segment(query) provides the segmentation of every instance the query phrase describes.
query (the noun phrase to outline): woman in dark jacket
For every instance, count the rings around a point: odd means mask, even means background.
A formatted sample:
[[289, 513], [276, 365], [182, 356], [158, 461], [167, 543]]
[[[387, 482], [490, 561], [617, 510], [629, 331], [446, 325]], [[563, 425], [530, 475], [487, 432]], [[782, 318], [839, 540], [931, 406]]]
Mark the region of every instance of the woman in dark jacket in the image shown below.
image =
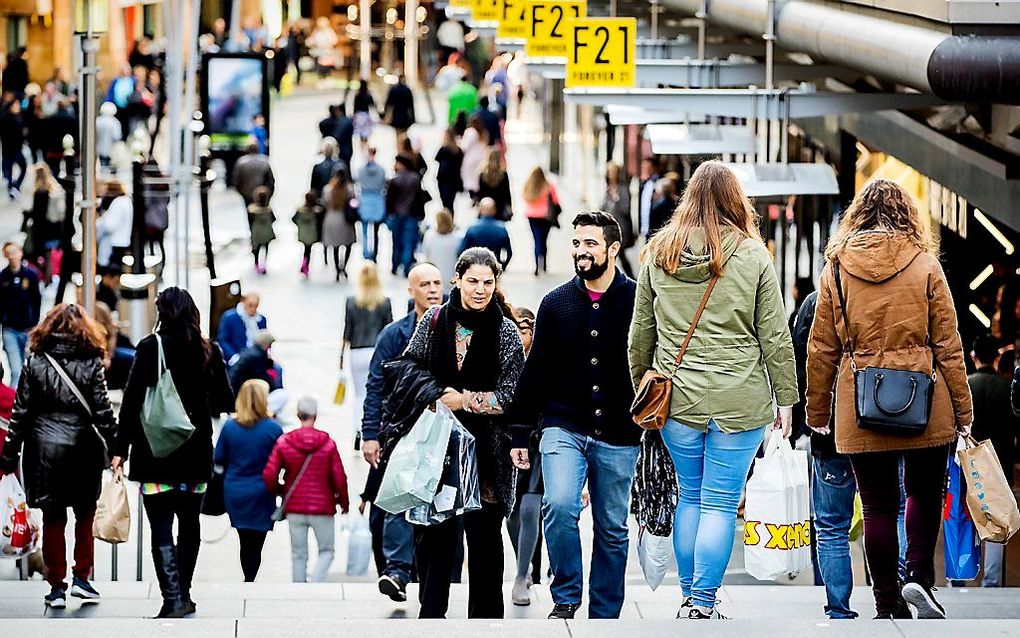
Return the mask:
[[[179, 617], [196, 611], [189, 593], [200, 544], [199, 516], [203, 495], [212, 474], [212, 417], [233, 410], [233, 396], [227, 378], [221, 350], [202, 336], [198, 309], [188, 291], [173, 286], [161, 292], [156, 300], [158, 323], [156, 332], [140, 341], [124, 393], [113, 462], [115, 469], [126, 459], [130, 461], [129, 478], [139, 483], [151, 529], [151, 550], [163, 600], [158, 617]], [[190, 438], [166, 457], [155, 458], [142, 427], [141, 412], [147, 391], [158, 383], [158, 338], [161, 342], [167, 368], [194, 429]], [[178, 523], [177, 543], [175, 547], [172, 531], [175, 516]]]
[[[494, 254], [486, 248], [472, 248], [461, 254], [455, 269], [457, 287], [452, 290], [448, 302], [423, 313], [404, 356], [429, 372], [446, 390], [439, 400], [454, 412], [459, 421], [475, 436], [482, 508], [461, 516], [468, 549], [469, 592], [468, 616], [472, 618], [503, 618], [502, 584], [504, 559], [501, 532], [504, 518], [513, 510], [516, 473], [510, 461], [510, 434], [503, 416], [509, 409], [524, 362], [523, 346], [511, 311], [496, 288], [501, 269]], [[442, 618], [447, 612], [455, 548], [458, 538], [458, 517], [422, 528], [415, 552], [421, 590], [421, 618]]]
[[277, 440], [283, 433], [281, 426], [269, 416], [268, 401], [269, 385], [263, 380], [248, 380], [239, 388], [236, 404], [236, 417], [225, 422], [216, 445], [214, 457], [215, 464], [224, 468], [224, 502], [232, 525], [237, 531], [240, 544], [240, 561], [245, 582], [254, 582], [261, 564], [263, 547], [267, 533], [273, 529], [272, 515], [276, 507], [276, 500], [263, 483], [262, 475]]
[[490, 149], [485, 162], [482, 167], [479, 177], [479, 186], [474, 195], [474, 200], [478, 202], [487, 197], [491, 198], [496, 202], [497, 219], [508, 221], [512, 216], [512, 197], [508, 173], [502, 166], [499, 150]]
[[443, 144], [437, 152], [435, 159], [437, 163], [437, 172], [436, 176], [440, 199], [444, 208], [453, 211], [456, 197], [464, 188], [461, 173], [463, 161], [463, 153], [457, 144], [455, 131], [451, 128], [445, 131]]
[[9, 430], [0, 461], [0, 475], [16, 471], [21, 448], [24, 442], [24, 479], [29, 507], [43, 509], [43, 555], [51, 591], [44, 599], [47, 606], [61, 608], [65, 607], [66, 570], [65, 530], [68, 506], [75, 511], [75, 557], [71, 596], [97, 602], [100, 594], [87, 582], [93, 566], [93, 523], [103, 470], [108, 464], [107, 447], [113, 442], [116, 432], [116, 422], [108, 399], [103, 365], [104, 343], [99, 327], [76, 304], [57, 304], [30, 334], [29, 355], [19, 382]]

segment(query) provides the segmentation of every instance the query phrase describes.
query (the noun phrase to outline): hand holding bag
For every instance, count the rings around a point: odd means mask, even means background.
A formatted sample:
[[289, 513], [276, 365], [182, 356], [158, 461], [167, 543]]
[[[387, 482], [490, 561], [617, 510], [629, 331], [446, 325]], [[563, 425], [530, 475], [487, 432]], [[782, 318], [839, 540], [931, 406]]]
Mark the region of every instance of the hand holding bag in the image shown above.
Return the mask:
[[147, 388], [141, 412], [140, 419], [145, 437], [155, 458], [165, 458], [182, 446], [194, 433], [195, 427], [191, 422], [174, 383], [171, 373], [166, 365], [161, 338], [158, 334], [154, 334], [158, 349], [157, 372], [157, 381], [154, 386]]
[[634, 400], [630, 409], [633, 421], [645, 430], [661, 430], [669, 416], [670, 403], [673, 383], [672, 378], [676, 375], [695, 330], [719, 277], [718, 275], [712, 277], [698, 307], [681, 347], [675, 359], [673, 369], [668, 377], [650, 368], [645, 374], [640, 383]]
[[113, 472], [113, 480], [104, 484], [98, 500], [93, 525], [93, 534], [95, 538], [113, 544], [125, 543], [129, 538], [131, 517], [127, 490], [123, 480], [123, 469], [119, 468]]
[[394, 514], [403, 513], [414, 507], [432, 503], [436, 495], [444, 468], [453, 424], [458, 422], [451, 411], [442, 402], [437, 402], [435, 411], [426, 408], [410, 431], [396, 443], [388, 460], [375, 502], [382, 510]]
[[967, 486], [966, 496], [968, 508], [981, 539], [988, 542], [1005, 543], [1020, 529], [1020, 510], [1012, 490], [1007, 481], [991, 441], [978, 442], [969, 435], [965, 440], [965, 444], [958, 449], [957, 455]]

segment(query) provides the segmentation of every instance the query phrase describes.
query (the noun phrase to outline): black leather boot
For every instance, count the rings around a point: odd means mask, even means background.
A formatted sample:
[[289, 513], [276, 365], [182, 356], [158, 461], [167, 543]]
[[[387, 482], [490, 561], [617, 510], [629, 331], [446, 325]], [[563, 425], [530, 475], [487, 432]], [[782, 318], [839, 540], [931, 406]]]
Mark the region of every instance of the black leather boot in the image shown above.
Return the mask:
[[185, 605], [181, 598], [179, 574], [177, 564], [176, 549], [171, 545], [152, 547], [152, 553], [156, 574], [163, 600], [163, 604], [155, 618], [182, 618], [185, 614]]
[[177, 562], [180, 580], [179, 586], [180, 596], [185, 608], [185, 615], [191, 615], [196, 613], [197, 608], [191, 597], [191, 587], [198, 556], [200, 543], [183, 540], [179, 540], [176, 551], [177, 555]]

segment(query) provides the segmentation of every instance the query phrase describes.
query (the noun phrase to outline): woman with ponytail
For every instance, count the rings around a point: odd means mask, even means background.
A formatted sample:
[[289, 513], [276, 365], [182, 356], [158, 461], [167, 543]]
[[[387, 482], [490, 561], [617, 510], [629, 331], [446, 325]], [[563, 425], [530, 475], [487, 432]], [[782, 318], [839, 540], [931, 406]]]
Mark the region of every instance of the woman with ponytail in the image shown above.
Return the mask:
[[482, 508], [422, 529], [415, 553], [421, 590], [421, 618], [442, 618], [447, 612], [455, 548], [458, 540], [458, 518], [462, 521], [467, 544], [469, 583], [468, 616], [472, 618], [503, 618], [502, 582], [504, 561], [502, 535], [503, 519], [512, 511], [515, 494], [515, 472], [510, 459], [510, 432], [504, 416], [509, 410], [524, 362], [524, 351], [513, 314], [497, 287], [502, 270], [492, 252], [487, 248], [471, 248], [462, 253], [455, 267], [456, 279], [447, 303], [424, 312], [404, 355], [433, 375], [447, 389], [440, 399], [475, 438]]

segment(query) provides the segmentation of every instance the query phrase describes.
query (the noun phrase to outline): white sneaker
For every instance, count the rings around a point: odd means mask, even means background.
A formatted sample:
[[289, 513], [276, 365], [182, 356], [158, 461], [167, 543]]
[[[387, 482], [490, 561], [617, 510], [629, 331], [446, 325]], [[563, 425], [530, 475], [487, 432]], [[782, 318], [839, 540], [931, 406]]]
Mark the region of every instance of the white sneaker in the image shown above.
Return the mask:
[[511, 594], [512, 603], [516, 606], [529, 606], [531, 602], [528, 578], [515, 578]]

